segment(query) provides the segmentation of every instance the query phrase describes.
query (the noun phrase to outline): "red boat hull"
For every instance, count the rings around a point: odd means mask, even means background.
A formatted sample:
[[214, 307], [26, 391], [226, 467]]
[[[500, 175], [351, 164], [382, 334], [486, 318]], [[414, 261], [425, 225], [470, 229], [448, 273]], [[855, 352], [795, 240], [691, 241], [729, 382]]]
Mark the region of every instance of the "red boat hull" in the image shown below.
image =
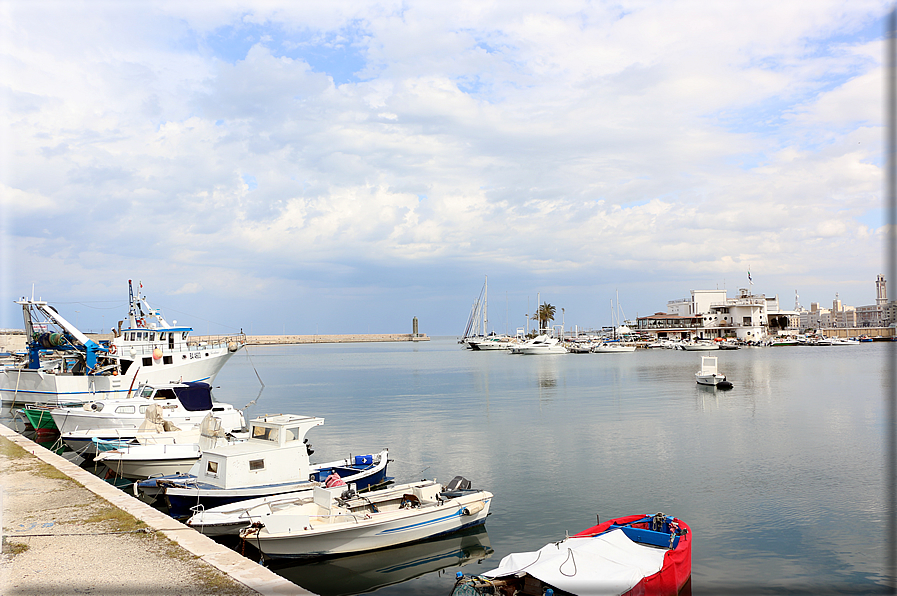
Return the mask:
[[[683, 532], [675, 549], [669, 550], [665, 555], [661, 570], [657, 573], [644, 578], [622, 596], [677, 596], [687, 582], [691, 575], [691, 529], [681, 520], [676, 520]], [[578, 533], [572, 537], [588, 537], [597, 535], [608, 530], [613, 524], [625, 525], [647, 517], [643, 514], [615, 518]], [[634, 527], [640, 527], [649, 528], [651, 522], [647, 521], [643, 524], [633, 524]]]

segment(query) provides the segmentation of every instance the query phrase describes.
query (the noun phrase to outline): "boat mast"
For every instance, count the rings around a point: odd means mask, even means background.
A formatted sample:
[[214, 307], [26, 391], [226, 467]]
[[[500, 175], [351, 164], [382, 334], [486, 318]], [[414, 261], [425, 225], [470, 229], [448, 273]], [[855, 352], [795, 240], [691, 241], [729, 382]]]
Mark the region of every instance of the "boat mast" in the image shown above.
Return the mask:
[[485, 276], [484, 289], [484, 298], [483, 321], [483, 336], [484, 338], [487, 334], [488, 321], [487, 317], [488, 295], [488, 287], [487, 289], [488, 281], [488, 276]]

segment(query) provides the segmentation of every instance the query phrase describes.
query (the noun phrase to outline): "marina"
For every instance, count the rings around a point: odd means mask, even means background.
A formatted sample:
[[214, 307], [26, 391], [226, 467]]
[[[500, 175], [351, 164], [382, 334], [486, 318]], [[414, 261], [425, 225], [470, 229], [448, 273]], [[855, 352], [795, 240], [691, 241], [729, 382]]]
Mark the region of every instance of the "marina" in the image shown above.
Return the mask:
[[[401, 483], [429, 479], [445, 482], [461, 471], [474, 485], [495, 495], [488, 519], [477, 535], [481, 558], [447, 556], [446, 565], [385, 584], [384, 594], [451, 593], [456, 568], [471, 576], [493, 569], [510, 553], [531, 552], [601, 521], [633, 513], [675, 512], [694, 531], [690, 594], [730, 592], [881, 593], [885, 580], [882, 519], [887, 513], [883, 474], [885, 356], [894, 345], [875, 341], [852, 346], [749, 347], [715, 354], [720, 368], [739, 382], [728, 392], [694, 382], [700, 355], [681, 350], [641, 350], [623, 357], [568, 354], [519, 357], [504, 351], [465, 351], [454, 338], [434, 338], [428, 342], [256, 346], [232, 359], [216, 379], [215, 398], [238, 406], [251, 400], [245, 411], [248, 418], [279, 411], [304, 412], [327, 419], [327, 427], [314, 436], [319, 454], [368, 453], [372, 443], [391, 446], [389, 475]], [[350, 594], [367, 579], [340, 577], [341, 558], [316, 562], [271, 565], [273, 571], [314, 585], [317, 594]], [[362, 569], [399, 567], [413, 560], [411, 547], [352, 556], [353, 566]], [[309, 578], [318, 574], [335, 578], [324, 587]], [[245, 545], [250, 561], [259, 556]]]

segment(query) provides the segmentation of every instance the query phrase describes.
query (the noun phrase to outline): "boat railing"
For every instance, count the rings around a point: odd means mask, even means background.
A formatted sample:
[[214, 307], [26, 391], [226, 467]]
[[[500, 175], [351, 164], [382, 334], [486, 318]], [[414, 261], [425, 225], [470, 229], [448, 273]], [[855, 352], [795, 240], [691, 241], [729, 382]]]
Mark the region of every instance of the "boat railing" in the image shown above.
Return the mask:
[[160, 341], [147, 344], [130, 345], [125, 347], [126, 353], [133, 349], [136, 355], [145, 356], [152, 355], [155, 349], [160, 349], [166, 354], [174, 354], [196, 352], [208, 349], [237, 348], [244, 346], [246, 340], [245, 335], [233, 335], [231, 336], [200, 336], [189, 339], [186, 343], [180, 342], [176, 343], [173, 348], [166, 341]]

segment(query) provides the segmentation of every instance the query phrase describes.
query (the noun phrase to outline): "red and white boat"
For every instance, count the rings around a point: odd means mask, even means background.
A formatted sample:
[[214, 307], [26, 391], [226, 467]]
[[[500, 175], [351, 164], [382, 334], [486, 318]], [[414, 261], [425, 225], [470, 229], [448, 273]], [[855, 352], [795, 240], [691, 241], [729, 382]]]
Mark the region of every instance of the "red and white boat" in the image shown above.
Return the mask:
[[532, 552], [514, 553], [503, 558], [498, 568], [476, 576], [458, 575], [454, 594], [543, 594], [549, 589], [579, 596], [677, 596], [689, 580], [691, 573], [691, 530], [682, 520], [659, 513], [655, 515], [633, 515], [610, 520]]

